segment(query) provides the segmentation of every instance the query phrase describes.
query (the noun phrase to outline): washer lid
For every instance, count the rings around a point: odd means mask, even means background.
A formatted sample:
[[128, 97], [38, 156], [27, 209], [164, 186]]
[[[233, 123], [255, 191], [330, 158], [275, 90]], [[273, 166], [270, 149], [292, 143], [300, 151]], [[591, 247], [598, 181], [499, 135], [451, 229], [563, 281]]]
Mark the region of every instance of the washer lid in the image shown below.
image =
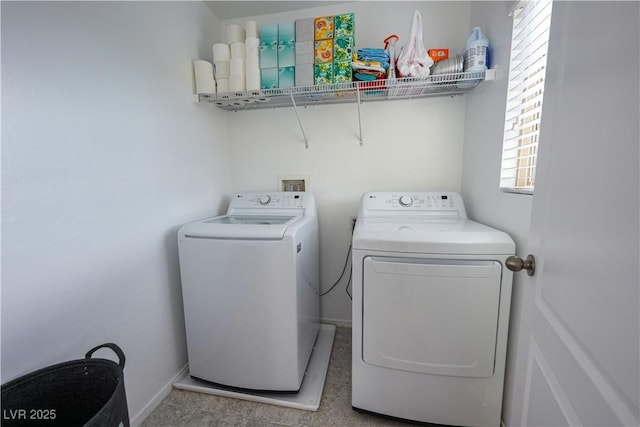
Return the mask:
[[408, 253], [451, 254], [513, 254], [515, 250], [515, 244], [508, 234], [476, 222], [466, 219], [436, 218], [386, 218], [366, 217], [357, 219], [353, 237], [353, 249], [359, 249]]
[[200, 238], [206, 238], [260, 240], [278, 240], [282, 239], [288, 227], [303, 216], [301, 215], [293, 215], [289, 216], [277, 215], [225, 215], [187, 224], [180, 229], [180, 235], [185, 237]]

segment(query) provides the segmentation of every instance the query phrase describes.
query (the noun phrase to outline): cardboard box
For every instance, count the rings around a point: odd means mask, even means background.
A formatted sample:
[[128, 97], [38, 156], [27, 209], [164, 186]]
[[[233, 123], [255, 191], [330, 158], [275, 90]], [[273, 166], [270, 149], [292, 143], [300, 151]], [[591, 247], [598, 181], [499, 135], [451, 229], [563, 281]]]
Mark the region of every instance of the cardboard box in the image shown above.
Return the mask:
[[323, 17], [316, 17], [314, 20], [314, 39], [317, 40], [332, 39], [334, 36], [334, 16], [325, 16]]
[[314, 18], [307, 18], [303, 19], [299, 19], [295, 21], [295, 42], [303, 42], [314, 41]]
[[325, 40], [319, 40], [315, 41], [314, 50], [314, 63], [322, 63], [333, 62], [333, 39], [327, 39]]
[[342, 61], [351, 60], [354, 48], [354, 41], [353, 37], [342, 37], [338, 38], [334, 38], [334, 50], [333, 61]]
[[278, 24], [260, 24], [260, 46], [277, 46], [278, 42]]
[[289, 67], [282, 67], [278, 69], [278, 88], [284, 88], [293, 87], [295, 84], [295, 69], [294, 65]]
[[449, 49], [443, 48], [440, 48], [436, 49], [428, 49], [427, 53], [434, 61], [435, 62], [446, 59], [448, 59], [449, 55]]
[[277, 64], [279, 68], [286, 67], [291, 67], [295, 65], [296, 59], [295, 44], [290, 44], [286, 45], [282, 44], [277, 47], [278, 64]]
[[278, 54], [277, 45], [262, 46], [262, 44], [259, 49], [259, 55], [260, 67], [261, 69], [274, 68], [278, 68]]
[[261, 85], [261, 89], [271, 89], [278, 88], [279, 84], [278, 79], [279, 75], [278, 68], [267, 68], [265, 69], [261, 69], [260, 71]]
[[346, 14], [336, 15], [334, 19], [334, 38], [341, 37], [355, 37], [355, 18], [354, 13], [348, 13]]
[[331, 84], [333, 81], [333, 63], [315, 63], [314, 66], [314, 85]]
[[311, 63], [307, 64], [297, 64], [295, 67], [295, 86], [310, 86], [314, 85], [314, 65]]
[[351, 61], [350, 60], [346, 61], [338, 61], [334, 62], [333, 67], [333, 83], [343, 83], [352, 81], [352, 72]]
[[314, 57], [313, 53], [307, 54], [300, 54], [296, 53], [295, 64], [296, 65], [310, 64], [314, 64]]
[[295, 31], [295, 22], [287, 22], [283, 23], [278, 23], [278, 45], [291, 45], [295, 42], [296, 38]]

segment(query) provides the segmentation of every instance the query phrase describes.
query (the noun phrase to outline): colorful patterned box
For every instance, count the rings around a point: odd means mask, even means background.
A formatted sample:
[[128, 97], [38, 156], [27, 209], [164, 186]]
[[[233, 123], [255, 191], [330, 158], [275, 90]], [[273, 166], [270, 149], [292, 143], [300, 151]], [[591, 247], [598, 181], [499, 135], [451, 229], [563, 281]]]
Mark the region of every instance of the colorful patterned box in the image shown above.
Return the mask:
[[315, 42], [314, 53], [314, 62], [317, 63], [333, 62], [333, 39], [328, 39], [326, 40], [319, 40]]
[[335, 37], [354, 37], [355, 33], [354, 29], [355, 27], [355, 20], [354, 13], [348, 13], [346, 14], [336, 15], [334, 21], [335, 33]]
[[323, 17], [316, 17], [314, 21], [314, 39], [317, 40], [330, 39], [334, 37], [334, 16], [325, 16]]
[[333, 63], [333, 82], [337, 83], [352, 82], [352, 72], [351, 61], [349, 60], [347, 61], [337, 61]]
[[354, 43], [353, 37], [343, 37], [339, 38], [334, 38], [334, 61], [340, 61], [351, 60], [352, 58]]
[[333, 63], [321, 63], [317, 64], [314, 64], [314, 84], [318, 85], [325, 84], [331, 84], [333, 81]]

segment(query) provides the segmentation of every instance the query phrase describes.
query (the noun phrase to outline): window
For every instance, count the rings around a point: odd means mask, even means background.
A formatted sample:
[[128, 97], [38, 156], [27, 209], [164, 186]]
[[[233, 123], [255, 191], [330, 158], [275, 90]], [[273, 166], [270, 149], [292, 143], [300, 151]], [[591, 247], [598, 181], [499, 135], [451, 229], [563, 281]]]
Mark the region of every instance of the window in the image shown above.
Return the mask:
[[508, 89], [506, 108], [500, 187], [504, 191], [532, 194], [534, 189], [537, 151], [541, 118], [549, 34], [551, 18], [552, 0], [522, 0], [513, 9], [513, 26]]

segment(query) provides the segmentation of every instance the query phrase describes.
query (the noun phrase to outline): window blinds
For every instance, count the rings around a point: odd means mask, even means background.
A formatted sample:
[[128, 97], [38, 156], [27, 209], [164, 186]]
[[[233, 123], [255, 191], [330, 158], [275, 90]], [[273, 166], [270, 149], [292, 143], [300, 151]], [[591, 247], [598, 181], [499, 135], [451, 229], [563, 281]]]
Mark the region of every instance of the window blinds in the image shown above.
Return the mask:
[[500, 180], [500, 189], [508, 191], [532, 194], [534, 190], [536, 161], [542, 106], [550, 24], [551, 20], [552, 0], [525, 0], [518, 3], [513, 12], [513, 27], [508, 89], [506, 107], [502, 162]]

